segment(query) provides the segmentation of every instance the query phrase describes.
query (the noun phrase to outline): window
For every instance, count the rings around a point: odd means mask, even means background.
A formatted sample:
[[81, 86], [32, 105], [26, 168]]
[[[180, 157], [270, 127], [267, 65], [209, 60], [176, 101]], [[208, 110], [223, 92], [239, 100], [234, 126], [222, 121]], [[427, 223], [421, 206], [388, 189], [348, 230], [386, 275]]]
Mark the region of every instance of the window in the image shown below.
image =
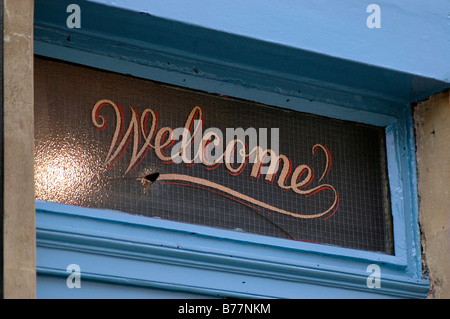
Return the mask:
[[[37, 58], [35, 62], [36, 78], [36, 199], [93, 208], [117, 210], [128, 213], [275, 237], [340, 246], [349, 248], [393, 254], [393, 245], [384, 137], [384, 128], [312, 115], [235, 99], [192, 91], [125, 76]], [[187, 128], [186, 134], [176, 131], [177, 127]]]
[[[428, 282], [422, 278], [416, 204], [413, 130], [409, 107], [404, 102], [401, 84], [412, 83], [410, 76], [316, 54], [91, 3], [83, 6], [83, 29], [69, 31], [46, 9], [57, 4], [41, 3], [36, 9], [35, 36], [35, 70], [37, 237], [38, 293], [67, 293], [66, 286], [56, 288], [53, 278], [65, 276], [68, 264], [79, 264], [86, 280], [107, 282], [118, 286], [131, 283], [136, 287], [223, 297], [369, 297], [375, 295], [402, 297], [424, 297], [428, 291]], [[259, 137], [254, 145], [244, 133], [248, 150], [232, 144], [227, 154], [225, 142], [221, 150], [212, 146], [215, 140], [207, 140], [202, 151], [211, 150], [208, 155], [238, 155], [241, 150], [250, 158], [256, 145], [263, 151], [275, 149], [272, 137], [278, 136], [278, 172], [271, 177], [270, 162], [261, 165], [250, 162], [216, 165], [212, 162], [171, 164], [173, 151], [183, 140], [169, 142], [170, 131], [187, 126], [189, 134], [198, 132], [188, 119], [190, 114], [195, 118], [202, 118], [202, 134], [215, 127], [226, 136], [227, 128], [255, 129]], [[381, 268], [381, 288], [375, 288], [367, 284], [374, 263]], [[97, 18], [99, 11], [121, 22], [120, 31], [112, 21], [107, 29]], [[193, 145], [182, 154], [187, 156], [196, 154], [194, 133]], [[265, 127], [267, 131], [267, 145], [258, 140]], [[145, 146], [148, 135], [152, 146]]]

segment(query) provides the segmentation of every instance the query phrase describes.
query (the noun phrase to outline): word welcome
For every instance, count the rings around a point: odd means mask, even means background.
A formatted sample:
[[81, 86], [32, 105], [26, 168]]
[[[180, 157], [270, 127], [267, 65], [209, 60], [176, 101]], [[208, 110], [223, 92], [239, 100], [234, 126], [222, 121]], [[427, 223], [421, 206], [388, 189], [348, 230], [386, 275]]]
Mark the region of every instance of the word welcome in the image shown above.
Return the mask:
[[[240, 175], [248, 164], [251, 163], [250, 177], [256, 179], [263, 175], [266, 182], [273, 183], [278, 174], [278, 179], [276, 184], [280, 189], [308, 197], [323, 191], [331, 191], [334, 195], [334, 200], [328, 209], [318, 213], [300, 213], [287, 211], [257, 200], [219, 184], [203, 179], [187, 175], [173, 174], [160, 174], [157, 180], [175, 181], [191, 183], [219, 191], [241, 201], [280, 213], [299, 218], [317, 218], [332, 212], [330, 216], [337, 210], [339, 203], [339, 195], [335, 188], [328, 184], [321, 184], [315, 187], [309, 188], [315, 176], [314, 171], [309, 165], [303, 164], [293, 168], [292, 161], [286, 156], [278, 153], [278, 129], [272, 129], [271, 142], [275, 148], [267, 149], [267, 129], [259, 129], [259, 140], [256, 136], [256, 130], [227, 129], [225, 146], [222, 132], [216, 128], [210, 128], [204, 131], [202, 126], [204, 113], [200, 107], [196, 106], [191, 110], [183, 127], [173, 129], [169, 127], [158, 128], [158, 114], [151, 109], [145, 109], [140, 116], [135, 108], [131, 108], [131, 117], [128, 129], [124, 131], [124, 116], [122, 108], [111, 100], [104, 99], [99, 101], [94, 105], [91, 115], [94, 126], [99, 130], [103, 130], [107, 125], [107, 120], [99, 113], [102, 108], [108, 106], [113, 108], [115, 115], [115, 128], [105, 163], [107, 169], [115, 165], [132, 141], [131, 157], [125, 175], [135, 170], [151, 148], [161, 161], [167, 164], [174, 164], [185, 163], [189, 165], [200, 163], [210, 170], [214, 169], [223, 164], [229, 173], [234, 176]], [[319, 149], [325, 158], [325, 165], [318, 182], [320, 182], [328, 176], [331, 166], [331, 153], [325, 145], [315, 144], [312, 148], [312, 154], [316, 155]], [[262, 144], [257, 144], [258, 139]]]

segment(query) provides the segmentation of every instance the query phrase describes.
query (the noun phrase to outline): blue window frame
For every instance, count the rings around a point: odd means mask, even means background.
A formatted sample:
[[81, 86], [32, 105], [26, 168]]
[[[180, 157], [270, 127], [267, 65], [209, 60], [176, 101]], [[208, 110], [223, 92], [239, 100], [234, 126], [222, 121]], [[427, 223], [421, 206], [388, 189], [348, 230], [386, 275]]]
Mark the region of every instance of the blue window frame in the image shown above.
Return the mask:
[[[64, 14], [69, 1], [54, 2], [46, 0], [36, 2], [34, 54], [198, 90], [227, 95], [308, 113], [385, 127], [387, 158], [394, 232], [395, 256], [311, 243], [286, 240], [130, 215], [111, 211], [90, 209], [40, 201], [36, 203], [38, 297], [183, 297], [353, 298], [401, 297], [421, 298], [428, 296], [429, 282], [422, 275], [416, 180], [414, 134], [409, 102], [441, 89], [441, 82], [283, 46], [166, 20], [144, 14], [82, 1], [83, 23], [81, 29], [67, 29]], [[80, 266], [85, 289], [67, 289], [67, 266], [74, 263]], [[373, 264], [380, 267], [380, 288], [368, 284]], [[108, 23], [98, 17], [99, 12], [108, 19]]]

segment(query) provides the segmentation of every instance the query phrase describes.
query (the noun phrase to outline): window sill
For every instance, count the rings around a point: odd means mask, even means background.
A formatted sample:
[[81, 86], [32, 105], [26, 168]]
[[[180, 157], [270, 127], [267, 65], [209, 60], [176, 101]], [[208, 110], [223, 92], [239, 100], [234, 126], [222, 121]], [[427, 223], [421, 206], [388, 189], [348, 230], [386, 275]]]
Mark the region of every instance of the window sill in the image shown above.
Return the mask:
[[[323, 245], [292, 241], [149, 218], [109, 211], [97, 210], [37, 201], [37, 275], [67, 276], [66, 267], [74, 263], [81, 266], [81, 280], [89, 280], [210, 295], [220, 297], [269, 298], [358, 298], [424, 298], [428, 295], [429, 284], [427, 280], [410, 277], [405, 274], [406, 263], [398, 257]], [[380, 265], [380, 288], [369, 288], [367, 284], [368, 273], [366, 267], [371, 264]]]

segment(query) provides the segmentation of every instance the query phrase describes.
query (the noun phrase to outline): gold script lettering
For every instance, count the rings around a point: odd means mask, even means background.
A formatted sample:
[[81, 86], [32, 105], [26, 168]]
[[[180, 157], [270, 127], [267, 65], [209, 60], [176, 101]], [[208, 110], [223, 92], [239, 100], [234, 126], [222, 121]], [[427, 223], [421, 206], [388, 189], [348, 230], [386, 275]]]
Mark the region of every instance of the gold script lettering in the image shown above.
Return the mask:
[[[199, 106], [192, 109], [185, 123], [179, 147], [174, 154], [180, 156], [184, 163], [190, 164], [200, 157], [200, 162], [209, 169], [215, 169], [224, 159], [226, 169], [234, 176], [241, 174], [250, 158], [255, 159], [249, 176], [259, 180], [262, 168], [266, 168], [265, 181], [272, 183], [282, 163], [282, 168], [278, 178], [278, 187], [284, 190], [290, 190], [299, 195], [309, 197], [323, 191], [331, 191], [335, 197], [329, 208], [319, 213], [297, 213], [278, 208], [221, 185], [208, 180], [186, 175], [174, 174], [160, 174], [158, 180], [170, 182], [185, 182], [209, 188], [248, 203], [276, 212], [298, 218], [308, 219], [321, 217], [327, 214], [331, 213], [327, 218], [331, 217], [336, 211], [339, 205], [339, 194], [333, 186], [328, 184], [322, 184], [312, 188], [306, 189], [314, 179], [314, 170], [304, 163], [296, 167], [291, 176], [292, 168], [291, 160], [283, 154], [276, 154], [272, 149], [263, 149], [258, 145], [246, 154], [245, 142], [238, 139], [230, 141], [222, 154], [212, 162], [208, 162], [203, 155], [210, 138], [215, 134], [207, 134], [205, 138], [201, 137], [199, 150], [194, 154], [194, 158], [190, 158], [190, 148], [196, 141], [202, 133], [201, 121], [194, 121], [197, 117], [202, 119], [204, 114]], [[135, 108], [131, 108], [131, 119], [128, 128], [124, 135], [123, 111], [120, 106], [109, 100], [104, 99], [97, 102], [92, 109], [91, 117], [94, 125], [98, 130], [103, 130], [107, 125], [107, 120], [98, 112], [107, 105], [113, 108], [115, 116], [115, 129], [105, 161], [105, 166], [107, 170], [119, 160], [131, 141], [133, 145], [130, 162], [124, 174], [132, 172], [139, 164], [149, 149], [153, 149], [157, 157], [166, 163], [173, 163], [174, 153], [169, 156], [164, 153], [171, 147], [177, 137], [174, 130], [168, 126], [157, 130], [158, 120], [157, 113], [150, 109], [145, 109], [140, 118]], [[331, 155], [327, 147], [321, 144], [315, 144], [312, 149], [313, 156], [320, 148], [325, 156], [325, 166], [319, 181], [320, 182], [328, 176], [331, 166]], [[244, 159], [237, 167], [233, 167], [231, 159], [238, 145]], [[144, 142], [139, 150], [140, 134], [142, 134]], [[271, 158], [269, 166], [264, 167], [267, 157]], [[150, 129], [147, 128], [149, 115], [151, 116]], [[215, 144], [219, 141], [216, 135]], [[154, 145], [150, 142], [154, 137]]]

